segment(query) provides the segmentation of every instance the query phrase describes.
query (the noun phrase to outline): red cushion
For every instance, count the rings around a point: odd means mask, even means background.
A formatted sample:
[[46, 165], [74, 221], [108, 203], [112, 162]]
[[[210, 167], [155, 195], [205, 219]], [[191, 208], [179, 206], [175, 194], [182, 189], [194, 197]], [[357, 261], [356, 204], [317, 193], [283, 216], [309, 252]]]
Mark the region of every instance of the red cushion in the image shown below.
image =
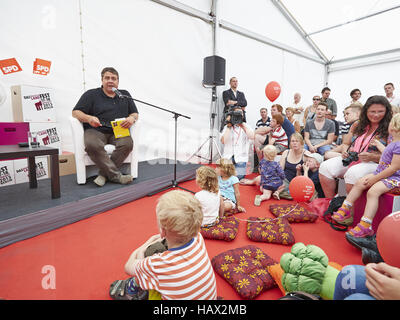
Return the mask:
[[281, 217], [284, 215], [290, 223], [303, 222], [314, 222], [318, 219], [318, 215], [297, 204], [273, 204], [269, 206], [269, 209], [275, 217]]
[[249, 217], [247, 225], [247, 235], [250, 240], [261, 242], [276, 243], [280, 244], [289, 245], [293, 244], [295, 240], [292, 230], [288, 221], [286, 218], [282, 218], [268, 219], [264, 217]]
[[221, 217], [217, 224], [211, 227], [202, 227], [200, 231], [203, 237], [203, 238], [210, 239], [218, 240], [231, 241], [235, 239], [238, 232], [239, 221], [235, 217], [231, 216], [229, 217]]
[[237, 292], [242, 298], [249, 299], [253, 299], [262, 292], [276, 286], [276, 284], [274, 280], [268, 272], [267, 267], [277, 263], [259, 248], [253, 245], [249, 245], [244, 247], [234, 249], [223, 252], [213, 258], [211, 262], [216, 272], [228, 282]]

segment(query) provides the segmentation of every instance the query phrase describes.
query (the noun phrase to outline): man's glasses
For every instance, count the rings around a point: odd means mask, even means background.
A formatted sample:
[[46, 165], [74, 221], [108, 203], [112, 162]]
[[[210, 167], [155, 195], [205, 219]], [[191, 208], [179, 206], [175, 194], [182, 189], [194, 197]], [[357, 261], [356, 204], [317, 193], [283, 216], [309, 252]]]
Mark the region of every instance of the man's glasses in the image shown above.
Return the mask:
[[313, 101], [318, 101], [322, 99], [319, 98], [313, 98]]

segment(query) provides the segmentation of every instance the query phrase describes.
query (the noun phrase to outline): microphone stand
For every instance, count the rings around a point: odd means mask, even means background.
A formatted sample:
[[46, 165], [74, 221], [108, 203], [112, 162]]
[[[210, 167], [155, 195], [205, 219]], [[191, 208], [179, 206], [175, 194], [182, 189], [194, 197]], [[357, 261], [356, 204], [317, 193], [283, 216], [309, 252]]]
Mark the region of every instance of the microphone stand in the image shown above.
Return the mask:
[[175, 130], [174, 135], [175, 133], [174, 155], [174, 178], [169, 186], [163, 188], [155, 192], [148, 194], [148, 196], [151, 196], [159, 192], [167, 190], [171, 188], [177, 188], [193, 193], [196, 193], [188, 189], [181, 187], [178, 185], [177, 176], [177, 121], [178, 117], [183, 117], [188, 119], [192, 119], [189, 117], [181, 114], [149, 103], [136, 99], [133, 98], [127, 95], [120, 94], [116, 94], [121, 98], [128, 98], [134, 101], [162, 110], [173, 114], [173, 116], [175, 123]]

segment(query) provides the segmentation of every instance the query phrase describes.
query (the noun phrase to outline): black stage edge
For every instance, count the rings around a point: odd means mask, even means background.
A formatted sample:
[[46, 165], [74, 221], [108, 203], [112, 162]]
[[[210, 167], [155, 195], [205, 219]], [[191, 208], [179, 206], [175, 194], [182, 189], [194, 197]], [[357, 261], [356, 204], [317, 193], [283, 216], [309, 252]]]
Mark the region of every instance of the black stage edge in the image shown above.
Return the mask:
[[[156, 159], [150, 161], [138, 162], [138, 177], [130, 185], [123, 185], [107, 182], [105, 186], [101, 187], [96, 186], [93, 182], [94, 177], [88, 179], [85, 185], [77, 185], [75, 174], [60, 177], [61, 195], [60, 199], [51, 199], [50, 179], [38, 180], [38, 189], [29, 189], [29, 182], [0, 188], [0, 248], [35, 236], [90, 217], [96, 214], [109, 210], [140, 198], [169, 186], [174, 178], [174, 160]], [[177, 161], [177, 181], [181, 182], [194, 179], [196, 170], [200, 165]]]

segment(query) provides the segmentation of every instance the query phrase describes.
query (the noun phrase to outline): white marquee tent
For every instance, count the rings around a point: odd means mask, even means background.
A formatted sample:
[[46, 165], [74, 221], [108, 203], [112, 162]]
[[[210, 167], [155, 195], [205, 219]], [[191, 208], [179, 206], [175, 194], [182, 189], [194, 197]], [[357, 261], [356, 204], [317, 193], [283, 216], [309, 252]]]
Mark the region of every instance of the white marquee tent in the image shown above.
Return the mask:
[[[120, 88], [127, 89], [136, 98], [190, 116], [191, 120], [180, 118], [178, 122], [178, 159], [186, 160], [209, 135], [211, 90], [202, 86], [204, 57], [216, 54], [226, 59], [226, 85], [217, 87], [218, 97], [228, 86], [229, 77], [236, 76], [239, 80], [239, 90], [244, 91], [248, 102], [248, 123], [255, 124], [259, 117], [259, 107], [271, 105], [264, 92], [266, 83], [277, 80], [283, 90], [276, 102], [286, 107], [292, 104], [294, 92], [301, 92], [304, 106], [311, 105], [312, 95], [319, 94], [325, 85], [329, 86], [338, 105], [338, 118], [342, 119], [341, 112], [350, 100], [349, 92], [356, 87], [362, 91], [362, 101], [375, 94], [384, 94], [383, 85], [392, 81], [396, 87], [395, 94], [400, 95], [400, 39], [396, 33], [400, 28], [400, 1], [390, 0], [307, 0], [247, 0], [116, 0], [112, 1], [96, 0], [1, 0], [0, 5], [2, 16], [0, 23], [0, 60], [16, 57], [23, 71], [10, 74], [0, 73], [0, 122], [13, 122], [10, 86], [22, 84], [54, 88], [57, 117], [61, 127], [63, 150], [73, 151], [69, 122], [72, 109], [85, 90], [100, 86], [100, 70], [106, 66], [113, 66], [120, 72]], [[158, 158], [173, 158], [174, 122], [170, 114], [138, 103], [142, 125], [139, 149], [139, 161]], [[45, 77], [31, 73], [33, 62], [37, 57], [52, 61], [50, 73]]]

